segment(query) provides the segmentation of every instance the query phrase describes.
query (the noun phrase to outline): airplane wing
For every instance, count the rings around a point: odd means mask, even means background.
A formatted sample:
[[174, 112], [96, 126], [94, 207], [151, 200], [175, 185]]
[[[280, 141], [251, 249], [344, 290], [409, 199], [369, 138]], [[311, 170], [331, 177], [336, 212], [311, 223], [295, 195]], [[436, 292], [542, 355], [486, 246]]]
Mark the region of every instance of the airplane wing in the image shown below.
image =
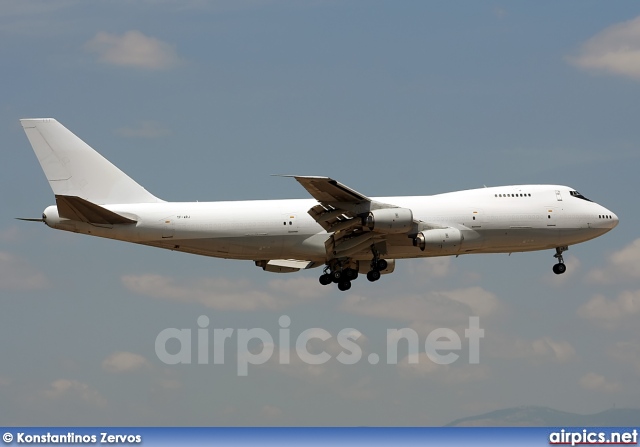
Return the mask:
[[312, 176], [299, 176], [293, 175], [288, 177], [293, 177], [315, 198], [320, 202], [371, 202], [370, 199], [354, 190], [328, 177]]
[[367, 226], [367, 218], [372, 210], [399, 209], [398, 206], [387, 204], [373, 200], [337, 181], [328, 177], [312, 176], [286, 175], [282, 177], [293, 177], [320, 203], [312, 208], [307, 213], [329, 233], [333, 233], [326, 241], [325, 245], [328, 258], [348, 257], [360, 252], [370, 250], [373, 244], [379, 252], [386, 252], [385, 242], [386, 234], [372, 231]]
[[330, 232], [336, 232], [345, 227], [335, 227], [335, 224], [341, 223], [366, 213], [373, 209], [398, 208], [397, 206], [375, 201], [339, 182], [328, 177], [314, 176], [282, 175], [282, 177], [291, 177], [296, 179], [320, 204], [309, 210], [309, 214], [326, 230]]

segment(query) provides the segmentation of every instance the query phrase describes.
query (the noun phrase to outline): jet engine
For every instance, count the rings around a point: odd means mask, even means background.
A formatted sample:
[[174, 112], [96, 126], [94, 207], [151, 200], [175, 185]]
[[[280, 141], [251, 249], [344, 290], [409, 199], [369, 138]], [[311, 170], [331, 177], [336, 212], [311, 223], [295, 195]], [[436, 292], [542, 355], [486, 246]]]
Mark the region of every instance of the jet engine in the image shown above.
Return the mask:
[[381, 233], [393, 234], [402, 233], [406, 233], [410, 231], [413, 225], [413, 214], [411, 209], [401, 208], [387, 208], [385, 209], [381, 209], [373, 210], [363, 217], [363, 226], [367, 226], [370, 230], [374, 230]]
[[460, 230], [450, 227], [443, 229], [434, 229], [422, 231], [415, 236], [413, 240], [413, 245], [418, 247], [423, 251], [457, 251], [459, 248], [464, 238]]

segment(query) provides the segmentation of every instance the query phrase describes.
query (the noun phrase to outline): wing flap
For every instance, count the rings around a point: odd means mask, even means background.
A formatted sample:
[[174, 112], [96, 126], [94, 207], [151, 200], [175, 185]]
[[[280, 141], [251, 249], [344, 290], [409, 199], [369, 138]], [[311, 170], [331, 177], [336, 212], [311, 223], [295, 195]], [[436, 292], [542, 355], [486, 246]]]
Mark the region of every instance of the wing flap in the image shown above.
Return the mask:
[[308, 261], [288, 259], [281, 259], [277, 260], [269, 260], [266, 265], [275, 266], [292, 268], [301, 269], [305, 269], [309, 268], [313, 265], [313, 261]]
[[316, 263], [312, 261], [289, 259], [278, 259], [276, 260], [263, 260], [255, 261], [256, 266], [260, 267], [265, 271], [277, 273], [287, 273], [296, 272], [302, 269], [308, 269], [316, 266]]

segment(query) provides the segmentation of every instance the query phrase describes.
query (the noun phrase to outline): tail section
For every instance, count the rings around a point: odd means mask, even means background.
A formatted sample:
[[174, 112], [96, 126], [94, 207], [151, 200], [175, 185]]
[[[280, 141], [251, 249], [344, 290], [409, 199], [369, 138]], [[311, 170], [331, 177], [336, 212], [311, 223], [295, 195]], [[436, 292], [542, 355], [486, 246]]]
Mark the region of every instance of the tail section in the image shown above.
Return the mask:
[[59, 217], [94, 224], [110, 225], [117, 224], [135, 224], [136, 220], [131, 219], [104, 208], [78, 197], [62, 196], [56, 194], [56, 201]]
[[21, 123], [53, 191], [56, 196], [72, 196], [97, 204], [153, 203], [162, 201], [149, 192], [102, 156], [57, 121], [48, 117], [47, 119], [22, 119]]

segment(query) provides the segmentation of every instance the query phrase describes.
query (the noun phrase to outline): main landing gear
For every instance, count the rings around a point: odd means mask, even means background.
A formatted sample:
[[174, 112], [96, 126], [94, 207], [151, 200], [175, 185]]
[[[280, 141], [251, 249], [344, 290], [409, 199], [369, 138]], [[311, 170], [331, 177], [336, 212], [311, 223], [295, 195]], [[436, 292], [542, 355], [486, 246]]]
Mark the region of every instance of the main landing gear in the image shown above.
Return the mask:
[[[343, 262], [335, 261], [325, 267], [324, 272], [319, 278], [319, 282], [323, 285], [328, 285], [332, 283], [336, 283], [340, 291], [348, 291], [351, 287], [351, 281], [355, 280], [358, 276], [358, 270], [349, 267], [345, 267]], [[388, 268], [388, 261], [379, 258], [377, 251], [374, 251], [374, 256], [371, 262], [371, 270], [366, 274], [367, 278], [370, 282], [374, 282], [380, 279], [382, 271]]]
[[566, 269], [566, 264], [565, 266], [562, 254], [563, 252], [568, 250], [568, 246], [563, 246], [559, 247], [556, 247], [556, 253], [554, 256], [558, 261], [558, 263], [553, 266], [553, 272], [558, 275], [565, 273]]
[[378, 256], [375, 256], [371, 262], [371, 270], [367, 274], [367, 278], [370, 282], [374, 282], [380, 279], [381, 275], [380, 272], [386, 269], [388, 265], [387, 261], [383, 259], [378, 259]]
[[343, 268], [336, 264], [333, 269], [329, 266], [325, 267], [324, 274], [320, 276], [319, 281], [322, 285], [328, 285], [335, 282], [338, 286], [338, 289], [345, 292], [351, 288], [351, 281], [356, 279], [358, 275], [358, 271], [351, 268]]

